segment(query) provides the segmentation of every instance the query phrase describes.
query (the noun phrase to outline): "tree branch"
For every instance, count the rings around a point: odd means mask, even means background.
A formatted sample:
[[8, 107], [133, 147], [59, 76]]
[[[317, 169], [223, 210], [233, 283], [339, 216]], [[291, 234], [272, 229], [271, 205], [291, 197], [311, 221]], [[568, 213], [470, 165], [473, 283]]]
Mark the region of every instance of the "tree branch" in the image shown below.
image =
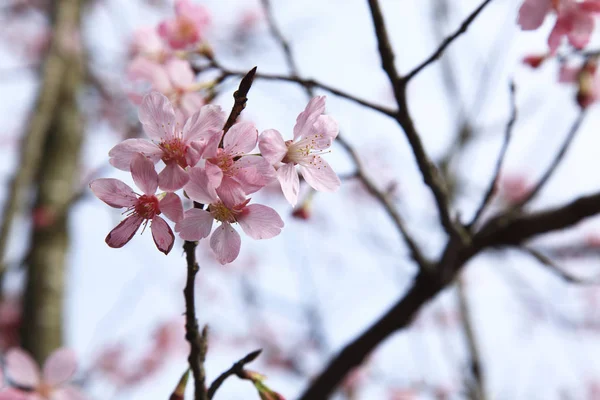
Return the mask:
[[466, 32], [469, 27], [479, 15], [492, 0], [486, 0], [475, 10], [474, 10], [454, 33], [445, 39], [434, 53], [424, 61], [403, 77], [402, 80], [407, 83], [426, 67], [442, 56], [447, 47], [462, 34]]
[[497, 187], [497, 183], [501, 170], [502, 166], [512, 135], [513, 128], [517, 117], [517, 113], [514, 82], [511, 82], [510, 87], [511, 109], [511, 116], [506, 126], [504, 139], [500, 153], [496, 165], [492, 180], [491, 180], [483, 199], [472, 220], [468, 226], [471, 227], [478, 222], [479, 219], [489, 204]]
[[243, 358], [238, 361], [234, 364], [228, 370], [224, 372], [213, 381], [208, 390], [208, 399], [212, 399], [214, 395], [219, 388], [225, 381], [228, 378], [233, 375], [240, 375], [244, 369], [245, 365], [255, 360], [261, 353], [263, 349], [259, 349], [250, 353]]
[[525, 197], [514, 206], [514, 208], [519, 209], [523, 207], [534, 198], [538, 195], [552, 176], [566, 154], [578, 131], [586, 115], [585, 111], [581, 111], [577, 118], [572, 125], [567, 136], [560, 149], [546, 171], [537, 184]]

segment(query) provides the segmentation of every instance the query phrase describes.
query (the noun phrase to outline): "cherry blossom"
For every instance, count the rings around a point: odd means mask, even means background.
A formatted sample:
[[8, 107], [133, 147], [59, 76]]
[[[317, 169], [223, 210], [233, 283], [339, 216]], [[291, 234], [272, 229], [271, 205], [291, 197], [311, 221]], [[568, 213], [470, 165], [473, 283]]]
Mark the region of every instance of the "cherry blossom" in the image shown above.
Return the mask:
[[0, 398], [16, 400], [20, 399], [37, 400], [47, 399], [52, 400], [80, 400], [85, 398], [79, 389], [67, 383], [73, 376], [77, 368], [76, 358], [74, 352], [67, 348], [61, 348], [52, 353], [45, 362], [41, 372], [37, 364], [28, 353], [18, 348], [8, 350], [5, 357], [7, 377], [19, 387], [32, 390], [25, 393], [9, 388], [10, 395], [15, 397], [8, 397], [7, 392], [0, 394]]
[[206, 28], [210, 22], [210, 18], [207, 10], [203, 7], [193, 3], [189, 0], [177, 0], [175, 4], [175, 17], [160, 24], [158, 28], [158, 34], [167, 41], [173, 49], [182, 49], [197, 44], [203, 39]]
[[534, 30], [539, 28], [543, 23], [547, 15], [553, 12], [556, 13], [557, 17], [555, 24], [548, 38], [548, 43], [551, 53], [554, 54], [561, 43], [562, 38], [566, 36], [570, 44], [577, 49], [581, 49], [587, 45], [589, 41], [595, 25], [594, 14], [600, 12], [600, 0], [586, 0], [582, 1], [570, 0], [525, 0], [520, 8], [519, 13], [518, 22], [523, 30]]
[[294, 131], [294, 136], [293, 140], [284, 141], [282, 136], [278, 131], [273, 129], [265, 131], [260, 135], [259, 146], [262, 156], [277, 168], [277, 176], [285, 197], [292, 206], [296, 206], [299, 189], [299, 178], [294, 166], [298, 165], [303, 177], [312, 188], [319, 191], [336, 191], [340, 185], [339, 178], [326, 161], [321, 157], [331, 145], [338, 134], [338, 126], [335, 120], [329, 116], [323, 115], [325, 108], [325, 96], [312, 98], [303, 112], [298, 115]]
[[284, 224], [277, 212], [269, 207], [258, 204], [247, 205], [251, 199], [246, 199], [244, 192], [239, 188], [217, 192], [211, 184], [206, 170], [199, 167], [190, 169], [190, 180], [184, 189], [191, 199], [202, 204], [208, 204], [207, 210], [195, 208], [186, 211], [183, 219], [175, 225], [175, 230], [183, 240], [195, 241], [208, 237], [212, 230], [213, 219], [221, 223], [213, 233], [210, 239], [210, 246], [221, 264], [230, 263], [236, 259], [239, 254], [242, 239], [232, 225], [238, 223], [244, 232], [253, 239], [267, 239], [277, 236], [281, 231]]
[[227, 190], [241, 189], [247, 194], [254, 193], [275, 179], [275, 170], [267, 160], [257, 155], [247, 155], [256, 147], [258, 140], [258, 133], [254, 125], [249, 122], [240, 122], [231, 127], [223, 139], [223, 147], [219, 148], [216, 141], [206, 148], [203, 157], [207, 159], [205, 165], [206, 171], [209, 177], [211, 185], [216, 188], [222, 187]]
[[600, 96], [600, 77], [597, 72], [598, 67], [596, 59], [590, 59], [580, 67], [574, 67], [564, 64], [561, 66], [559, 74], [559, 82], [564, 83], [575, 83], [578, 89], [576, 99], [581, 108], [584, 109], [596, 102]]
[[172, 104], [165, 96], [157, 92], [152, 92], [144, 97], [139, 112], [139, 118], [145, 131], [152, 140], [138, 139], [128, 139], [117, 145], [109, 151], [110, 164], [121, 170], [129, 170], [132, 157], [138, 153], [142, 153], [155, 163], [161, 160], [167, 165], [158, 175], [158, 184], [161, 189], [167, 191], [175, 191], [183, 187], [189, 179], [185, 168], [196, 166], [208, 142], [220, 140], [219, 134], [225, 122], [225, 116], [220, 107], [212, 105], [203, 106], [200, 110], [187, 119], [182, 130], [180, 124], [176, 122], [175, 114]]
[[128, 216], [109, 233], [105, 241], [110, 247], [119, 248], [129, 242], [142, 223], [147, 224], [150, 220], [152, 235], [157, 248], [167, 255], [173, 247], [174, 237], [172, 230], [164, 219], [159, 216], [162, 212], [174, 222], [179, 222], [183, 216], [183, 210], [181, 200], [176, 194], [172, 193], [156, 196], [155, 194], [158, 184], [158, 176], [151, 161], [139, 153], [134, 156], [130, 166], [133, 179], [137, 186], [142, 189], [143, 195], [138, 195], [127, 185], [119, 180], [110, 178], [96, 179], [90, 183], [90, 188], [96, 196], [110, 206], [116, 208], [125, 208]]
[[171, 51], [153, 27], [142, 27], [134, 32], [132, 42], [130, 47], [130, 51], [132, 58], [138, 57], [138, 56], [155, 61], [159, 63], [162, 63], [170, 57]]
[[[195, 82], [194, 73], [189, 62], [181, 59], [171, 59], [163, 65], [144, 57], [137, 57], [129, 64], [128, 71], [128, 79], [135, 83], [140, 83], [149, 82], [152, 90], [156, 90], [166, 96], [171, 102], [175, 110], [177, 117], [177, 122], [183, 124], [185, 120], [199, 110], [205, 104], [204, 97], [196, 91], [201, 90], [201, 85]], [[140, 91], [135, 89], [128, 91], [128, 96], [133, 103], [140, 104], [143, 100], [143, 96]]]

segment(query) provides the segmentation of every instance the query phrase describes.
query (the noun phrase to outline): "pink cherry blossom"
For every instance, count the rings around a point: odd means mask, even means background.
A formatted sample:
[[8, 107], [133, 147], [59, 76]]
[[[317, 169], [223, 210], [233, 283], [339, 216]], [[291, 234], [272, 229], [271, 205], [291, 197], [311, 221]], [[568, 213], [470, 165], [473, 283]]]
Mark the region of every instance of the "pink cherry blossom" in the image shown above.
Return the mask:
[[133, 37], [130, 49], [131, 56], [134, 58], [138, 56], [155, 61], [155, 62], [162, 63], [170, 57], [171, 51], [153, 27], [143, 27], [138, 29], [133, 33]]
[[267, 239], [277, 236], [281, 231], [284, 224], [277, 212], [271, 208], [263, 205], [257, 204], [248, 205], [250, 199], [246, 199], [245, 194], [239, 187], [217, 192], [211, 184], [206, 170], [199, 167], [190, 169], [190, 180], [184, 189], [189, 197], [196, 202], [209, 205], [206, 210], [194, 208], [186, 211], [183, 219], [175, 225], [175, 230], [183, 240], [198, 240], [208, 237], [212, 230], [213, 219], [222, 223], [213, 233], [210, 239], [210, 246], [221, 264], [230, 263], [236, 259], [239, 254], [242, 239], [232, 225], [237, 223], [247, 235], [254, 239]]
[[564, 83], [575, 83], [578, 89], [576, 99], [581, 108], [584, 109], [596, 102], [600, 97], [600, 76], [598, 73], [598, 68], [597, 61], [593, 59], [590, 59], [580, 67], [574, 67], [562, 64], [559, 73], [559, 82]]
[[150, 90], [155, 90], [166, 96], [171, 102], [175, 110], [177, 118], [177, 122], [183, 124], [185, 120], [199, 110], [205, 103], [204, 97], [198, 92], [200, 85], [195, 82], [195, 76], [190, 64], [188, 61], [179, 59], [170, 59], [165, 64], [161, 64], [144, 57], [136, 57], [129, 65], [127, 73], [129, 80], [137, 84], [142, 83], [141, 90], [136, 89], [137, 85], [134, 86], [133, 90], [128, 91], [128, 95], [131, 101], [139, 105], [143, 100], [143, 94], [145, 90], [143, 83], [150, 83]]
[[207, 159], [205, 166], [211, 185], [216, 188], [222, 187], [227, 190], [240, 189], [247, 194], [254, 193], [275, 179], [275, 169], [265, 158], [255, 155], [247, 155], [256, 147], [258, 140], [258, 133], [254, 125], [249, 122], [240, 122], [231, 127], [223, 139], [223, 147], [219, 148], [216, 140], [205, 151], [203, 157]]
[[117, 145], [109, 151], [110, 163], [121, 170], [128, 170], [133, 156], [138, 153], [142, 153], [155, 163], [161, 160], [167, 165], [158, 175], [158, 184], [161, 189], [167, 191], [175, 191], [181, 188], [187, 183], [188, 179], [186, 168], [195, 166], [200, 159], [207, 144], [220, 139], [220, 133], [225, 121], [225, 116], [220, 107], [212, 105], [203, 106], [200, 110], [187, 119], [182, 130], [180, 124], [176, 122], [175, 113], [172, 105], [165, 96], [157, 92], [152, 92], [145, 96], [139, 111], [139, 118], [145, 131], [152, 140], [138, 139], [128, 139]]
[[159, 35], [165, 39], [173, 49], [183, 49], [196, 44], [203, 40], [205, 31], [210, 22], [210, 17], [206, 9], [200, 5], [194, 4], [189, 0], [177, 0], [175, 4], [175, 17], [160, 24], [158, 28]]
[[292, 206], [296, 206], [299, 190], [299, 178], [294, 166], [298, 165], [303, 177], [312, 188], [319, 191], [336, 191], [340, 185], [340, 181], [337, 175], [320, 155], [325, 154], [338, 134], [338, 126], [336, 121], [329, 116], [323, 114], [325, 110], [325, 96], [312, 98], [303, 112], [298, 115], [294, 131], [294, 140], [284, 141], [281, 134], [275, 130], [267, 130], [260, 135], [259, 146], [262, 156], [277, 168], [277, 178], [280, 182], [283, 193]]
[[139, 153], [134, 156], [130, 166], [133, 179], [137, 186], [142, 189], [143, 195], [136, 194], [128, 185], [117, 179], [96, 179], [90, 183], [90, 188], [96, 196], [110, 206], [116, 208], [126, 208], [128, 216], [109, 233], [105, 241], [110, 247], [119, 248], [129, 242], [142, 223], [147, 224], [150, 220], [152, 235], [157, 248], [167, 255], [173, 247], [174, 237], [172, 230], [164, 219], [158, 216], [162, 213], [175, 222], [179, 222], [183, 216], [183, 207], [180, 199], [175, 193], [167, 193], [163, 196], [155, 196], [158, 184], [158, 176], [151, 161]]
[[522, 5], [519, 12], [518, 22], [523, 30], [534, 30], [539, 28], [543, 23], [547, 15], [553, 12], [556, 13], [557, 17], [555, 24], [548, 38], [548, 43], [551, 53], [554, 54], [561, 43], [562, 38], [566, 36], [570, 44], [576, 48], [581, 49], [587, 45], [589, 41], [595, 25], [594, 14], [600, 12], [600, 0], [586, 0], [582, 1], [570, 0], [525, 0]]
[[5, 398], [15, 400], [21, 399], [36, 400], [46, 399], [51, 400], [59, 399], [64, 400], [80, 400], [86, 398], [79, 389], [67, 383], [73, 376], [77, 368], [76, 358], [74, 352], [67, 348], [61, 348], [52, 353], [45, 362], [41, 372], [37, 364], [28, 353], [18, 348], [8, 350], [5, 357], [7, 377], [18, 386], [33, 390], [26, 393], [26, 397], [17, 397], [23, 394], [16, 391], [12, 393], [16, 397], [3, 397], [0, 393], [0, 399]]

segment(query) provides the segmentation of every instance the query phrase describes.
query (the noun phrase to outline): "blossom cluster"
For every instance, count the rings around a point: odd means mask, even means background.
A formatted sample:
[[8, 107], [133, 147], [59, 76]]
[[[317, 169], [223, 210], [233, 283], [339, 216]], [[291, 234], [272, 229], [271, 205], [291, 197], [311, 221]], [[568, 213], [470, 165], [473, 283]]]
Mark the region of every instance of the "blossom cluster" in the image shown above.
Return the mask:
[[[269, 129], [260, 135], [252, 122], [236, 122], [227, 132], [223, 131], [226, 116], [219, 106], [205, 105], [181, 124], [177, 120], [173, 104], [162, 93], [152, 92], [144, 97], [139, 110], [139, 119], [150, 140], [139, 138], [127, 139], [110, 150], [110, 164], [117, 168], [131, 173], [133, 180], [142, 193], [137, 193], [121, 180], [110, 178], [96, 179], [89, 184], [93, 193], [111, 207], [125, 209], [126, 218], [107, 235], [106, 242], [111, 247], [120, 248], [128, 242], [142, 225], [150, 224], [151, 233], [157, 248], [167, 255], [175, 243], [172, 229], [162, 216], [175, 223], [174, 229], [183, 240], [195, 241], [210, 237], [210, 246], [221, 264], [231, 263], [240, 253], [241, 237], [233, 227], [238, 223], [244, 233], [254, 239], [267, 239], [279, 235], [284, 224], [277, 212], [268, 206], [250, 203], [249, 196], [275, 180], [279, 181], [284, 195], [291, 205], [296, 205], [299, 189], [297, 166], [305, 181], [317, 191], [335, 191], [340, 185], [340, 179], [322, 157], [338, 134], [338, 126], [334, 119], [325, 114], [325, 96], [315, 97], [298, 116], [293, 132], [293, 139], [285, 141], [277, 130]], [[184, 212], [182, 199], [176, 192], [181, 189], [195, 205]], [[220, 224], [213, 232], [213, 222]], [[258, 145], [260, 153], [253, 152]]]
[[[582, 53], [581, 51], [587, 47], [595, 27], [595, 19], [600, 13], [600, 0], [524, 0], [519, 10], [518, 23], [521, 28], [526, 31], [536, 30], [541, 27], [549, 15], [555, 15], [554, 25], [548, 36], [548, 53], [539, 55], [529, 55], [522, 61], [533, 68], [537, 68], [548, 59], [556, 58], [561, 65], [558, 79], [560, 83], [574, 84], [577, 89], [576, 101], [583, 110], [596, 102], [600, 96], [600, 77], [597, 72], [597, 59], [599, 54], [595, 52]], [[558, 50], [565, 41], [575, 50], [574, 54], [583, 56], [583, 62], [578, 60], [574, 66], [569, 57], [558, 56]]]
[[[37, 364], [29, 354], [20, 348], [12, 348], [4, 356], [4, 366], [7, 379], [0, 373], [0, 400], [49, 400], [53, 399], [70, 400], [82, 400], [86, 398], [82, 392], [75, 386], [69, 383], [77, 370], [77, 362], [74, 352], [67, 348], [61, 348], [52, 353], [45, 362], [41, 371]], [[13, 386], [6, 386], [8, 382]]]

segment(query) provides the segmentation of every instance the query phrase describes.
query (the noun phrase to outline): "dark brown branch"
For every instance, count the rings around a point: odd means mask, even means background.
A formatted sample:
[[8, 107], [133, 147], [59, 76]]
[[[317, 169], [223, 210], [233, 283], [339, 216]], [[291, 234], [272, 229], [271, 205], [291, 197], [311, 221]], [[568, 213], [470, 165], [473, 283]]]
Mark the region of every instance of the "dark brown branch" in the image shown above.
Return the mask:
[[[381, 113], [389, 117], [395, 117], [396, 111], [370, 102], [347, 93], [341, 90], [320, 82], [314, 79], [304, 79], [296, 76], [294, 72], [292, 76], [277, 74], [267, 74], [257, 73], [255, 76], [256, 79], [280, 81], [292, 82], [308, 88], [318, 88], [329, 92], [335, 95], [371, 109]], [[220, 71], [223, 75], [222, 80], [230, 76], [244, 76], [245, 73], [231, 70], [213, 61], [210, 66], [212, 66]]]
[[234, 104], [232, 108], [231, 112], [227, 120], [223, 129], [225, 133], [234, 125], [237, 119], [246, 106], [247, 98], [248, 93], [251, 87], [256, 73], [257, 68], [256, 66], [245, 74], [240, 83], [238, 90], [235, 91], [233, 95], [234, 99]]
[[439, 58], [441, 57], [448, 46], [461, 35], [466, 32], [469, 27], [479, 15], [492, 0], [485, 0], [482, 4], [467, 17], [458, 29], [458, 30], [444, 40], [434, 53], [402, 78], [406, 83], [416, 76], [422, 70]]
[[572, 125], [566, 138], [557, 154], [535, 187], [518, 203], [514, 206], [516, 209], [520, 209], [538, 195], [552, 176], [566, 154], [582, 123], [586, 115], [585, 111], [581, 111], [577, 118]]
[[583, 285], [600, 285], [600, 279], [597, 278], [592, 280], [579, 277], [573, 275], [569, 273], [563, 269], [555, 263], [548, 257], [542, 253], [534, 249], [527, 246], [521, 246], [520, 248], [526, 253], [533, 257], [538, 261], [552, 273], [557, 275], [560, 278], [566, 282], [574, 284]]
[[497, 188], [497, 183], [505, 156], [511, 139], [514, 125], [517, 117], [517, 113], [514, 82], [511, 82], [510, 87], [511, 111], [511, 115], [509, 121], [506, 126], [503, 144], [496, 164], [494, 174], [482, 201], [469, 225], [471, 227], [477, 222], [488, 206]]
[[212, 399], [219, 388], [225, 381], [228, 378], [233, 375], [241, 375], [244, 369], [245, 365], [255, 360], [261, 353], [263, 349], [259, 349], [250, 353], [243, 358], [238, 361], [234, 364], [228, 370], [224, 372], [213, 381], [208, 390], [208, 399]]
[[[194, 400], [207, 400], [207, 394], [205, 384], [205, 380], [204, 361], [206, 353], [206, 349], [207, 327], [200, 334], [195, 309], [195, 277], [199, 269], [195, 252], [197, 246], [197, 242], [185, 241], [183, 248], [185, 252], [187, 265], [187, 272], [186, 285], [184, 289], [184, 295], [186, 307], [185, 315], [186, 317], [186, 339], [190, 344], [190, 352], [188, 360], [194, 381]], [[194, 207], [202, 208], [199, 204], [194, 203]]]
[[461, 225], [453, 221], [449, 211], [448, 198], [444, 180], [439, 171], [427, 155], [408, 109], [406, 87], [405, 81], [398, 74], [394, 61], [395, 57], [389, 39], [382, 12], [378, 0], [368, 0], [377, 38], [382, 67], [386, 73], [392, 86], [399, 110], [396, 119], [399, 124], [403, 129], [411, 147], [424, 181], [433, 194], [443, 227], [451, 238], [455, 238], [462, 242], [468, 241], [467, 233]]

